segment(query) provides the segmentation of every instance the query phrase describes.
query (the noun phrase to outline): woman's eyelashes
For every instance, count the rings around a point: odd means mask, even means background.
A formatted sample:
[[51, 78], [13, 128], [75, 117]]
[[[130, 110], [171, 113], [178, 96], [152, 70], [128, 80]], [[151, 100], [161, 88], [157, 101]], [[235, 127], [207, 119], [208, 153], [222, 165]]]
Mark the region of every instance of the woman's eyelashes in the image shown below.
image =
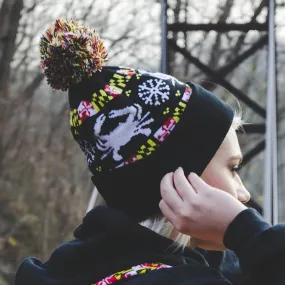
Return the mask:
[[235, 165], [231, 165], [230, 167], [230, 171], [234, 173], [238, 172], [241, 168], [241, 164], [237, 164]]

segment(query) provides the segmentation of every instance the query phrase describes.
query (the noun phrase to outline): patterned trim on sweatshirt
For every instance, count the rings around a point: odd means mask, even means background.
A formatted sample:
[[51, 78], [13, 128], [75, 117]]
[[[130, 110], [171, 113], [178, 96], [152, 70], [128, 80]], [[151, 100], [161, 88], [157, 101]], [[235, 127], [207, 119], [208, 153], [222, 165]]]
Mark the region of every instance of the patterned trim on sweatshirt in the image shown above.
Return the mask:
[[126, 279], [133, 276], [145, 274], [152, 271], [164, 268], [170, 268], [171, 266], [159, 263], [144, 263], [133, 267], [127, 270], [124, 270], [111, 275], [109, 277], [105, 278], [102, 280], [91, 285], [107, 285], [112, 284], [123, 279]]

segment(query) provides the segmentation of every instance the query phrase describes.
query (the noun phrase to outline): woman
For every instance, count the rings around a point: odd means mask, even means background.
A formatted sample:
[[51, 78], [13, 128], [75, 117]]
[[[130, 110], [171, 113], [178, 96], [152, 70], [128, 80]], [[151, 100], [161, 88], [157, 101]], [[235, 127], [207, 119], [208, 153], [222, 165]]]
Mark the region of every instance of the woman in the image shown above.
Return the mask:
[[[229, 106], [198, 85], [191, 82], [185, 84], [168, 75], [148, 72], [127, 67], [106, 67], [107, 54], [103, 43], [94, 31], [75, 22], [59, 19], [41, 38], [41, 57], [43, 70], [52, 89], [69, 90], [71, 133], [86, 156], [89, 168], [93, 175], [92, 179], [108, 207], [98, 206], [87, 214], [82, 223], [74, 232], [75, 240], [64, 244], [54, 251], [48, 261], [44, 263], [34, 258], [28, 258], [21, 265], [16, 275], [16, 285], [44, 285], [139, 284], [232, 284], [220, 271], [228, 272], [222, 260], [218, 261], [221, 255], [201, 250], [232, 248], [239, 257], [242, 269], [241, 276], [253, 284], [285, 284], [285, 274], [283, 268], [285, 246], [283, 240], [284, 226], [272, 227], [263, 221], [255, 211], [242, 205], [251, 198], [236, 172], [242, 159], [235, 131], [240, 124], [240, 119]], [[235, 259], [233, 264], [228, 264], [231, 272], [237, 268]]]

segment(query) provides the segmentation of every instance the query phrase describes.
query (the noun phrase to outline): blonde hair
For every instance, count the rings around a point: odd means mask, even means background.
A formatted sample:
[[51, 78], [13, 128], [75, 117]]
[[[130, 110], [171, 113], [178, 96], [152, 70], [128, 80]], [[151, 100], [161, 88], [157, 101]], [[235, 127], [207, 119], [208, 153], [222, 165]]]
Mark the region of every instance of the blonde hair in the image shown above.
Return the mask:
[[[151, 218], [145, 220], [141, 222], [140, 221], [140, 225], [145, 227], [155, 232], [160, 235], [168, 238], [172, 238], [175, 232], [175, 228], [165, 217], [161, 215], [161, 217]], [[191, 237], [187, 235], [180, 233], [178, 233], [174, 241], [174, 246], [177, 248], [181, 247], [184, 248], [191, 245], [190, 244]], [[240, 129], [241, 128], [243, 124], [241, 108], [239, 108], [237, 112], [236, 110], [233, 118], [232, 127], [236, 130]], [[97, 197], [95, 201], [95, 205], [93, 206], [106, 205], [106, 203], [99, 193], [97, 193]]]

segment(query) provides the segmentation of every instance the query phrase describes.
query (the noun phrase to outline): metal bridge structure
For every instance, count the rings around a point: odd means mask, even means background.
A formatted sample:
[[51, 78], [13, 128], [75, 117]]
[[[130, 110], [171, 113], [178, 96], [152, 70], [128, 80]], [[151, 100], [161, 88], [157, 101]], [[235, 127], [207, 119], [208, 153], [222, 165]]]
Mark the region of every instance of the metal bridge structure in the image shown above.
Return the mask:
[[[249, 23], [228, 23], [224, 22], [195, 24], [188, 21], [182, 22], [174, 22], [170, 23], [168, 13], [169, 6], [167, 0], [161, 0], [161, 29], [162, 33], [161, 56], [161, 72], [166, 73], [171, 73], [169, 66], [169, 58], [173, 52], [178, 53], [187, 61], [195, 66], [204, 73], [206, 77], [225, 88], [255, 113], [263, 118], [264, 123], [245, 125], [244, 129], [247, 134], [262, 134], [263, 139], [247, 152], [244, 155], [243, 165], [245, 165], [261, 152], [264, 152], [264, 201], [263, 205], [259, 205], [252, 199], [249, 201], [248, 205], [258, 210], [264, 217], [268, 221], [274, 224], [278, 223], [278, 210], [277, 143], [277, 132], [278, 124], [276, 112], [277, 100], [276, 75], [276, 46], [275, 23], [275, 16], [276, 4], [274, 0], [262, 0]], [[245, 33], [252, 30], [260, 32], [260, 38], [240, 54], [217, 70], [215, 70], [203, 63], [200, 58], [193, 56], [187, 48], [180, 46], [176, 38], [172, 35], [179, 32], [189, 32], [193, 33], [201, 31], [206, 32], [215, 31], [219, 33], [224, 33], [232, 31], [237, 31]], [[235, 69], [243, 62], [261, 49], [267, 47], [267, 83], [266, 108], [262, 107], [259, 103], [253, 100], [239, 88], [227, 80], [226, 76]], [[256, 19], [262, 9], [267, 9], [267, 15], [266, 20], [262, 23], [258, 22]]]

